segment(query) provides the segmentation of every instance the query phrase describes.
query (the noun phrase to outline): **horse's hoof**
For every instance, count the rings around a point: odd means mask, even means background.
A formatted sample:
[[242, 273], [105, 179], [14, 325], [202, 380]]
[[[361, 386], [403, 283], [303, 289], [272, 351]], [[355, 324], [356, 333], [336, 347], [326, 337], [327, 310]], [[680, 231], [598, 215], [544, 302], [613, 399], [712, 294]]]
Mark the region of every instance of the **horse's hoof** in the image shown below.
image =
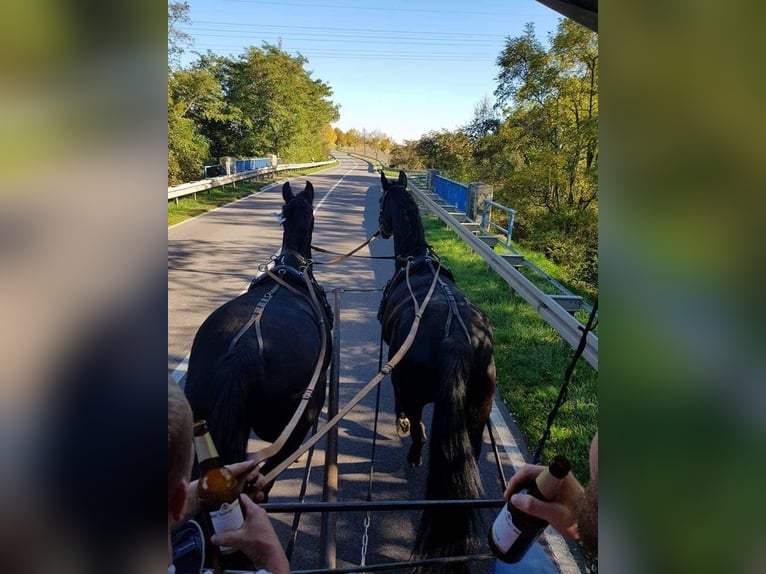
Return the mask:
[[422, 463], [422, 457], [419, 456], [415, 458], [414, 459], [408, 456], [408, 463], [411, 468], [419, 467]]
[[410, 423], [409, 419], [405, 418], [398, 418], [396, 425], [396, 432], [399, 438], [405, 438], [410, 435], [411, 430], [410, 427]]

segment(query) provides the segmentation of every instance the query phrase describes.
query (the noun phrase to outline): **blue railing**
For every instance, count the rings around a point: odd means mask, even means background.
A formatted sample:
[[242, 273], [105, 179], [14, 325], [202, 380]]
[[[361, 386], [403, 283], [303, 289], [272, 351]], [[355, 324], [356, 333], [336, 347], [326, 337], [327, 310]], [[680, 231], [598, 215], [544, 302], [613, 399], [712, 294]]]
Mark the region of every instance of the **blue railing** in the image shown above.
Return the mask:
[[249, 159], [237, 160], [236, 163], [236, 169], [237, 173], [248, 171], [264, 167], [270, 167], [270, 158], [247, 158]]
[[[485, 199], [482, 204], [481, 209], [482, 213], [481, 220], [481, 228], [490, 233], [490, 228], [494, 228], [502, 232], [506, 237], [505, 245], [510, 248], [514, 219], [516, 211], [498, 203]], [[493, 207], [500, 209], [508, 214], [508, 223], [506, 228], [491, 221], [491, 212]]]
[[434, 193], [450, 204], [456, 207], [458, 211], [466, 212], [468, 200], [468, 186], [443, 177], [435, 173], [432, 178], [432, 182]]

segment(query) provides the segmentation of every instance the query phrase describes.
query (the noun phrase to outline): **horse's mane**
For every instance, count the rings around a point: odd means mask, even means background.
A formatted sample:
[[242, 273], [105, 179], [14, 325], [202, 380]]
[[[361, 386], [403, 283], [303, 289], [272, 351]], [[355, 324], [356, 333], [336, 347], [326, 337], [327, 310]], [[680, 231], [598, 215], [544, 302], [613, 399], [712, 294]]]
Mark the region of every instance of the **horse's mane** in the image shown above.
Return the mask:
[[396, 255], [419, 255], [425, 253], [428, 247], [422, 222], [417, 204], [411, 194], [401, 185], [394, 185], [387, 193], [391, 194], [390, 200], [395, 202], [391, 208], [398, 210], [394, 219], [395, 235], [404, 252]]

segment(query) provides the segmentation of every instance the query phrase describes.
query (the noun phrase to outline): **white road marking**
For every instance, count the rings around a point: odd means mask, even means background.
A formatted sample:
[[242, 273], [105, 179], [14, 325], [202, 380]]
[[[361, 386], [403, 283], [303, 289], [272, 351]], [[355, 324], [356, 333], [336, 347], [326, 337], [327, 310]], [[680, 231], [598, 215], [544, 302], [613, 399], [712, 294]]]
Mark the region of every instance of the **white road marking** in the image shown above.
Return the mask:
[[324, 202], [327, 198], [332, 192], [343, 180], [351, 171], [354, 171], [353, 167], [345, 173], [340, 179], [323, 197], [317, 205], [313, 212], [315, 216], [316, 214]]

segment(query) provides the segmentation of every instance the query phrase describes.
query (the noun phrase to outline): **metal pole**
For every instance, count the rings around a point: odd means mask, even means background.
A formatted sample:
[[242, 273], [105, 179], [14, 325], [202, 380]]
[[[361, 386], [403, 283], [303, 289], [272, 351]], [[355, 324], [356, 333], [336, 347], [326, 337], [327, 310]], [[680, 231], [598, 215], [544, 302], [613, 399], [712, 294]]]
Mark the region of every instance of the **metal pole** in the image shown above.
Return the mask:
[[[340, 328], [340, 295], [341, 289], [333, 289], [334, 300], [333, 356], [330, 371], [330, 379], [328, 403], [328, 421], [338, 414], [339, 396]], [[338, 430], [336, 424], [327, 433], [325, 457], [325, 479], [323, 487], [323, 502], [336, 503], [337, 499], [338, 486], [337, 447]], [[336, 530], [337, 514], [330, 512], [322, 513], [320, 544], [322, 551], [322, 568], [336, 568]]]
[[515, 211], [511, 210], [509, 210], [509, 218], [507, 238], [507, 246], [509, 246], [510, 248], [511, 242], [511, 237], [513, 228], [514, 218]]

